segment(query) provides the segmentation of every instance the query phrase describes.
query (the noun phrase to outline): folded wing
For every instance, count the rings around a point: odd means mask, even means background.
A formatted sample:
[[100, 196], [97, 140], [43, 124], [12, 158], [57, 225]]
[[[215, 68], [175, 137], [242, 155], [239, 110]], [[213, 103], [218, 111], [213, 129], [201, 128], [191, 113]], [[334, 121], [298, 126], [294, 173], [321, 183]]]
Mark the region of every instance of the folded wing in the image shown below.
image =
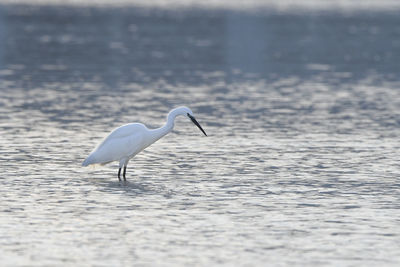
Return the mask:
[[144, 137], [144, 132], [146, 129], [144, 125], [135, 123], [122, 126], [116, 129], [107, 136], [90, 154], [81, 165], [86, 166], [93, 164], [106, 164], [113, 161], [118, 161], [124, 158], [129, 158], [135, 155], [142, 150]]

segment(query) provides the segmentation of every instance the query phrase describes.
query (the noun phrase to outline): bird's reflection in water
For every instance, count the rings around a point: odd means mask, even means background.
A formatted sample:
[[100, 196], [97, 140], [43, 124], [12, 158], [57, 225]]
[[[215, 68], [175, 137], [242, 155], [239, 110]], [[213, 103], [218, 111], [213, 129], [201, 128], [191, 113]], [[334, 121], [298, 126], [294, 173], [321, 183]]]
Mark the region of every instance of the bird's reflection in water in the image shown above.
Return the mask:
[[[170, 196], [172, 193], [171, 189], [167, 187], [161, 183], [154, 183], [150, 181], [146, 181], [146, 177], [142, 178], [135, 177], [135, 181], [118, 181], [107, 179], [101, 179], [95, 178], [85, 179], [90, 183], [94, 183], [98, 190], [104, 192], [115, 194], [129, 194], [130, 196], [151, 195], [161, 195]], [[163, 180], [163, 177], [158, 179]], [[154, 181], [157, 178], [153, 178]]]

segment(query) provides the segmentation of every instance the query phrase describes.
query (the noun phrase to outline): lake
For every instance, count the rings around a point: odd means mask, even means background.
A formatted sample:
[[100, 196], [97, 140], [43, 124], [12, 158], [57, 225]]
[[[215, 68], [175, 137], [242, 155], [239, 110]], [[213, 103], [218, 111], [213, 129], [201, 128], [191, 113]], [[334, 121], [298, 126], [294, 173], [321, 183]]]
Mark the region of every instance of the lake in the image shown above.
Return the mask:
[[[400, 62], [400, 8], [343, 9], [331, 7], [316, 9], [259, 8], [184, 6], [176, 7], [136, 5], [99, 6], [89, 5], [38, 5], [26, 4], [0, 4], [0, 261], [2, 266], [330, 266], [398, 266], [400, 259]], [[174, 130], [131, 160], [127, 172], [128, 183], [120, 183], [117, 178], [118, 162], [96, 168], [82, 167], [81, 163], [96, 145], [114, 128], [130, 122], [141, 122], [152, 128], [163, 126], [170, 109], [182, 105], [190, 107], [209, 137], [205, 137], [187, 118], [177, 118]]]

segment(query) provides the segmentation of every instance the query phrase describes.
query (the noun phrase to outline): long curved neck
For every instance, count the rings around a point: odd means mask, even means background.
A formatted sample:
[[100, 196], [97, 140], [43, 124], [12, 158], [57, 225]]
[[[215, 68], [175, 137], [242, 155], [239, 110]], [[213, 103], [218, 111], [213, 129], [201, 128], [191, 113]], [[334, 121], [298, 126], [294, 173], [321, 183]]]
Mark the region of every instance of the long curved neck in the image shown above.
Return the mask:
[[174, 110], [173, 110], [168, 114], [167, 119], [167, 121], [165, 125], [159, 128], [152, 130], [153, 132], [155, 141], [159, 139], [169, 133], [173, 129], [174, 125], [174, 121], [177, 115], [178, 115], [176, 111]]

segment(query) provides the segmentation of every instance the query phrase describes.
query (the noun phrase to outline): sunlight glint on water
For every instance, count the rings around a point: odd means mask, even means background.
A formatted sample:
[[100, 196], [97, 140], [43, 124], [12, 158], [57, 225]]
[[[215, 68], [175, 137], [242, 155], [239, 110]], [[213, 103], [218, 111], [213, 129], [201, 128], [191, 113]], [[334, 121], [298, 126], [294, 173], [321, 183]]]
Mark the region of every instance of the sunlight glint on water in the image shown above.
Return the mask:
[[[330, 12], [321, 14], [283, 13], [250, 14], [245, 12], [201, 10], [182, 10], [179, 17], [173, 11], [126, 8], [20, 7], [0, 5], [0, 37], [6, 41], [0, 43], [0, 162], [2, 169], [0, 184], [0, 261], [2, 266], [89, 265], [110, 266], [134, 265], [209, 266], [214, 265], [263, 266], [267, 263], [284, 266], [396, 266], [399, 261], [399, 166], [400, 84], [397, 76], [400, 40], [399, 16], [393, 13], [372, 12], [349, 14]], [[151, 127], [161, 127], [169, 110], [178, 105], [189, 105], [209, 136], [205, 137], [185, 118], [177, 119], [174, 131], [133, 159], [128, 166], [128, 184], [120, 184], [117, 179], [118, 163], [95, 169], [81, 167], [82, 161], [100, 140], [114, 128], [125, 123], [139, 121]]]

